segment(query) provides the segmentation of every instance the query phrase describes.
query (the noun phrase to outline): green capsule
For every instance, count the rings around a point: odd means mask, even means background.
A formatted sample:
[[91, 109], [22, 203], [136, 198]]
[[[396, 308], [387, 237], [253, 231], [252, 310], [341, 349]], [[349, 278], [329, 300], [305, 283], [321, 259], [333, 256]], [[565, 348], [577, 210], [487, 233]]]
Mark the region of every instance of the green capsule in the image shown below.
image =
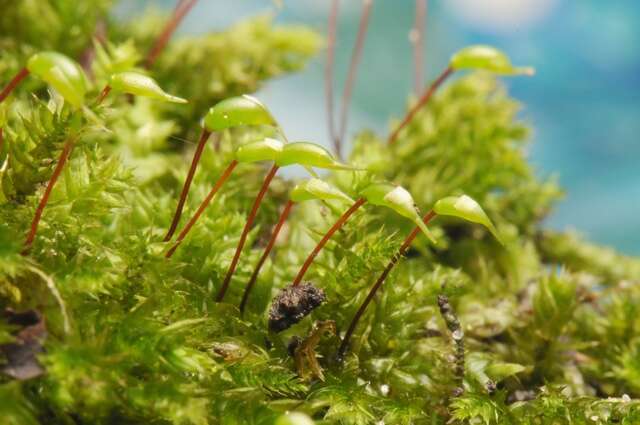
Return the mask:
[[375, 183], [368, 186], [360, 193], [370, 204], [388, 207], [395, 211], [399, 214], [413, 221], [420, 229], [434, 244], [437, 243], [431, 232], [425, 224], [415, 203], [410, 193], [403, 187], [384, 182], [380, 183]]
[[502, 75], [533, 75], [536, 71], [531, 67], [514, 67], [507, 55], [492, 46], [482, 45], [474, 45], [462, 49], [453, 55], [450, 60], [450, 67], [454, 70], [471, 69], [488, 71]]
[[239, 126], [250, 126], [265, 125], [277, 127], [279, 126], [269, 111], [258, 99], [248, 95], [243, 95], [238, 97], [234, 97], [223, 100], [210, 108], [204, 118], [204, 125], [207, 130], [212, 132], [234, 127]]
[[433, 209], [437, 214], [442, 215], [458, 217], [471, 222], [480, 224], [486, 227], [500, 243], [503, 243], [494, 225], [482, 208], [474, 199], [466, 195], [456, 196], [446, 197], [436, 202]]
[[262, 161], [275, 161], [283, 150], [284, 143], [276, 139], [270, 138], [265, 138], [265, 139], [248, 143], [237, 148], [235, 155], [236, 161], [243, 163], [248, 163]]
[[300, 165], [308, 167], [314, 167], [326, 169], [354, 170], [355, 168], [337, 161], [330, 152], [323, 147], [314, 143], [306, 142], [293, 142], [285, 145], [279, 157], [276, 161], [279, 166], [295, 165]]
[[30, 73], [44, 81], [55, 89], [67, 102], [76, 107], [81, 107], [84, 103], [84, 99], [87, 89], [87, 80], [85, 74], [80, 65], [66, 56], [56, 52], [50, 51], [44, 51], [31, 56], [27, 63], [26, 67]]
[[109, 85], [113, 90], [138, 96], [175, 103], [187, 103], [187, 100], [182, 98], [171, 95], [165, 92], [154, 79], [146, 75], [136, 72], [127, 71], [113, 74], [109, 80]]
[[292, 189], [290, 196], [291, 201], [300, 202], [311, 200], [342, 200], [352, 205], [355, 201], [338, 189], [322, 180], [316, 178], [312, 178], [301, 182]]

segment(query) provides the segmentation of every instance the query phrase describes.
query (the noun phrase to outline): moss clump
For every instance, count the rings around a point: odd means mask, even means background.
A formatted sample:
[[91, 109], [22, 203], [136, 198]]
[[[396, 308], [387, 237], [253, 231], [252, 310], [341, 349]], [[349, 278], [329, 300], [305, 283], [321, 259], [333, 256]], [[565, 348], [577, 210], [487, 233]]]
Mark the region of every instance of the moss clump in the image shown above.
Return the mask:
[[[271, 299], [289, 285], [305, 256], [342, 211], [330, 203], [297, 203], [256, 285], [243, 316], [236, 307], [292, 184], [276, 176], [258, 214], [224, 303], [214, 302], [268, 164], [241, 164], [171, 260], [163, 258], [168, 245], [162, 242], [189, 165], [190, 145], [205, 109], [218, 99], [255, 90], [268, 79], [300, 68], [317, 49], [319, 36], [305, 29], [275, 26], [265, 17], [246, 21], [225, 32], [173, 41], [150, 72], [168, 92], [190, 99], [189, 107], [170, 106], [141, 98], [111, 97], [105, 105], [76, 111], [36, 80], [23, 85], [1, 106], [7, 114], [0, 154], [0, 366], [0, 416], [2, 424], [268, 424], [307, 419], [304, 415], [280, 416], [296, 409], [319, 423], [589, 424], [640, 424], [640, 322], [640, 260], [623, 256], [568, 235], [541, 230], [540, 223], [560, 194], [553, 182], [538, 180], [523, 155], [528, 128], [516, 120], [517, 105], [493, 77], [475, 74], [452, 81], [406, 128], [390, 148], [370, 131], [358, 135], [350, 160], [408, 188], [424, 210], [441, 197], [464, 192], [481, 202], [506, 243], [503, 247], [479, 227], [442, 219], [434, 221], [438, 247], [421, 237], [391, 274], [358, 327], [343, 363], [334, 358], [340, 338], [326, 335], [308, 351], [317, 355], [325, 381], [302, 379], [286, 349], [289, 338], [311, 335], [316, 321], [334, 321], [340, 336], [412, 224], [378, 207], [354, 215], [319, 255], [308, 275], [327, 300], [281, 334], [270, 333], [268, 311]], [[0, 75], [7, 82], [34, 50], [55, 49], [76, 58], [90, 47], [96, 21], [108, 24], [111, 45], [99, 48], [90, 70], [96, 78], [87, 98], [97, 97], [107, 74], [138, 64], [159, 26], [114, 22], [106, 14], [110, 2], [98, 2], [89, 8], [67, 0], [2, 3]], [[232, 158], [236, 147], [263, 134], [263, 130], [229, 132], [205, 149], [184, 212], [190, 215]], [[25, 234], [64, 141], [81, 127], [82, 134], [48, 204], [29, 256], [20, 255]], [[37, 335], [39, 373], [29, 377], [16, 374], [11, 349], [27, 341], [25, 327], [12, 321], [10, 311], [42, 319], [47, 333]], [[328, 178], [353, 198], [372, 175], [334, 171]]]

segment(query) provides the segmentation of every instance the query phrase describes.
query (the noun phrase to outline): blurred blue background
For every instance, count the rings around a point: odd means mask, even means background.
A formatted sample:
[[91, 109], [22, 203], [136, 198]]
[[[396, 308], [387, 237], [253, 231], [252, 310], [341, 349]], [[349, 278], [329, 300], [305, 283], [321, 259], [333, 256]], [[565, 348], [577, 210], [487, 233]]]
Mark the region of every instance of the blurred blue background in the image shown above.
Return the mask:
[[[512, 95], [523, 103], [522, 118], [535, 127], [529, 156], [540, 176], [556, 175], [567, 195], [547, 221], [548, 228], [575, 229], [592, 240], [615, 247], [630, 254], [640, 254], [640, 51], [640, 1], [565, 0], [428, 0], [425, 58], [426, 80], [430, 80], [446, 66], [450, 54], [465, 45], [483, 43], [495, 45], [508, 53], [516, 64], [531, 65], [538, 71], [534, 78], [504, 79]], [[390, 117], [399, 117], [413, 88], [413, 53], [408, 34], [414, 23], [414, 0], [374, 0], [368, 35], [355, 86], [348, 132], [350, 136], [365, 126], [386, 134]], [[324, 56], [320, 55], [303, 73], [271, 82], [259, 95], [273, 110], [292, 138], [304, 138], [328, 144], [323, 86]], [[222, 29], [244, 17], [266, 12], [275, 13], [277, 22], [305, 24], [325, 33], [330, 0], [237, 1], [201, 0], [179, 28], [181, 33], [196, 33]], [[336, 99], [340, 95], [357, 29], [362, 0], [342, 0], [336, 54]], [[128, 16], [145, 7], [173, 8], [174, 0], [123, 2], [120, 13]]]

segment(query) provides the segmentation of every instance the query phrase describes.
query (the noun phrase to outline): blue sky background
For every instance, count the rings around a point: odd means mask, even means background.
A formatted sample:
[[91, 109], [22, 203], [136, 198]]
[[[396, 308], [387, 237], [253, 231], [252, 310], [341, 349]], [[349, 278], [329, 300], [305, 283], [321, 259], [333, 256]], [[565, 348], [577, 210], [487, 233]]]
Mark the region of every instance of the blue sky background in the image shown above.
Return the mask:
[[[616, 247], [629, 254], [640, 254], [640, 86], [640, 2], [588, 0], [429, 0], [427, 24], [425, 63], [428, 80], [444, 68], [451, 53], [468, 44], [488, 43], [505, 50], [516, 64], [531, 65], [538, 69], [535, 78], [505, 79], [513, 96], [525, 105], [521, 116], [535, 127], [530, 158], [540, 176], [556, 175], [566, 192], [566, 197], [547, 221], [546, 226], [559, 229], [574, 228], [592, 240]], [[413, 83], [412, 50], [407, 36], [413, 23], [414, 5], [413, 0], [375, 0], [370, 25], [353, 99], [349, 133], [368, 127], [384, 132], [390, 117], [401, 114]], [[320, 55], [303, 73], [272, 82], [259, 95], [273, 110], [291, 137], [328, 142], [323, 91], [323, 59]], [[282, 7], [268, 0], [201, 0], [180, 27], [180, 33], [195, 33], [223, 29], [237, 20], [260, 13], [273, 12], [280, 23], [303, 23], [325, 32], [329, 0], [282, 0]], [[337, 94], [345, 75], [362, 5], [360, 0], [342, 0], [336, 61]], [[121, 13], [130, 17], [135, 11], [148, 6], [172, 8], [174, 1], [123, 1]]]

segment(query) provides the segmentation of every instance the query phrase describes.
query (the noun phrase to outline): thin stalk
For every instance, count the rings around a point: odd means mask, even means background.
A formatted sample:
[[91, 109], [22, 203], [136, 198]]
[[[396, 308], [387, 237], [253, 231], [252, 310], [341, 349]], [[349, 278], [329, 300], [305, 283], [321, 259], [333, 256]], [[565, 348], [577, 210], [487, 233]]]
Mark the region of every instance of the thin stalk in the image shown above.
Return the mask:
[[166, 45], [174, 32], [182, 20], [191, 9], [197, 2], [197, 0], [180, 0], [177, 4], [171, 17], [156, 40], [149, 52], [146, 59], [146, 67], [147, 69], [151, 68]]
[[243, 313], [250, 293], [256, 281], [262, 267], [274, 246], [279, 233], [285, 222], [294, 204], [290, 199], [285, 206], [272, 232], [271, 237], [250, 279], [245, 288], [241, 302], [239, 306], [240, 312]]
[[437, 301], [441, 315], [446, 325], [450, 332], [455, 345], [454, 360], [454, 374], [457, 387], [454, 391], [454, 394], [461, 395], [464, 390], [463, 384], [465, 369], [464, 333], [460, 324], [459, 320], [450, 304], [447, 296], [443, 294], [437, 295]]
[[[360, 319], [378, 291], [393, 268], [404, 254], [414, 240], [420, 232], [420, 227], [415, 227], [413, 231], [409, 234], [401, 246], [399, 250], [391, 259], [378, 279], [373, 286], [352, 320], [337, 352], [337, 358], [342, 359], [346, 351], [350, 339]], [[422, 219], [426, 226], [436, 215], [436, 213], [430, 210]]]
[[172, 237], [176, 230], [182, 214], [186, 200], [198, 163], [211, 133], [207, 130], [203, 128], [197, 147], [192, 160], [191, 165], [184, 183], [178, 203], [169, 229], [163, 240], [164, 242], [168, 242]]
[[296, 286], [300, 284], [306, 272], [317, 255], [336, 231], [339, 230], [353, 213], [367, 201], [363, 198], [359, 198], [334, 224], [327, 232], [312, 251], [301, 268], [293, 282], [292, 286]]
[[447, 67], [433, 83], [428, 88], [415, 105], [410, 110], [393, 132], [388, 136], [388, 144], [393, 144], [396, 140], [399, 133], [412, 119], [419, 109], [423, 107], [431, 98], [435, 92], [454, 71], [451, 67]]
[[222, 285], [215, 301], [220, 302], [223, 300], [238, 262], [247, 237], [256, 216], [261, 203], [266, 193], [271, 182], [275, 176], [279, 168], [278, 166], [274, 164], [264, 180], [261, 188], [254, 202], [251, 210], [244, 227], [239, 241], [233, 258]]
[[4, 136], [3, 129], [4, 128], [0, 127], [0, 154], [1, 156], [4, 142]]
[[415, 17], [414, 27], [411, 33], [411, 42], [413, 43], [414, 51], [414, 86], [415, 94], [417, 95], [422, 92], [424, 69], [424, 48], [425, 26], [425, 21], [427, 10], [427, 0], [416, 0]]
[[220, 188], [231, 174], [238, 163], [235, 159], [227, 167], [221, 176], [220, 176], [211, 190], [187, 224], [179, 234], [175, 243], [165, 254], [165, 258], [170, 258], [194, 225], [202, 214]]
[[348, 108], [351, 98], [356, 75], [357, 68], [361, 58], [367, 31], [370, 14], [373, 0], [363, 0], [363, 8], [359, 24], [356, 42], [352, 55], [341, 103], [341, 113], [340, 130], [338, 134], [337, 145], [337, 154], [341, 158], [341, 152], [340, 148], [346, 134], [348, 120], [349, 108]]
[[0, 103], [4, 101], [20, 82], [29, 75], [29, 72], [26, 68], [22, 68], [13, 78], [7, 85], [0, 93]]
[[63, 149], [52, 175], [48, 182], [44, 193], [38, 205], [27, 236], [24, 245], [22, 253], [23, 255], [27, 255], [35, 238], [40, 220], [51, 193], [66, 163], [75, 144], [75, 139], [71, 138], [65, 142]]
[[106, 85], [103, 89], [100, 94], [96, 100], [96, 106], [100, 105], [108, 95], [110, 93], [111, 89], [112, 88], [108, 85]]
[[327, 59], [325, 67], [325, 93], [329, 135], [333, 142], [336, 153], [340, 152], [341, 148], [336, 132], [334, 120], [334, 101], [333, 97], [334, 87], [334, 73], [335, 53], [336, 31], [336, 26], [339, 7], [339, 0], [332, 0], [328, 23], [327, 48]]

